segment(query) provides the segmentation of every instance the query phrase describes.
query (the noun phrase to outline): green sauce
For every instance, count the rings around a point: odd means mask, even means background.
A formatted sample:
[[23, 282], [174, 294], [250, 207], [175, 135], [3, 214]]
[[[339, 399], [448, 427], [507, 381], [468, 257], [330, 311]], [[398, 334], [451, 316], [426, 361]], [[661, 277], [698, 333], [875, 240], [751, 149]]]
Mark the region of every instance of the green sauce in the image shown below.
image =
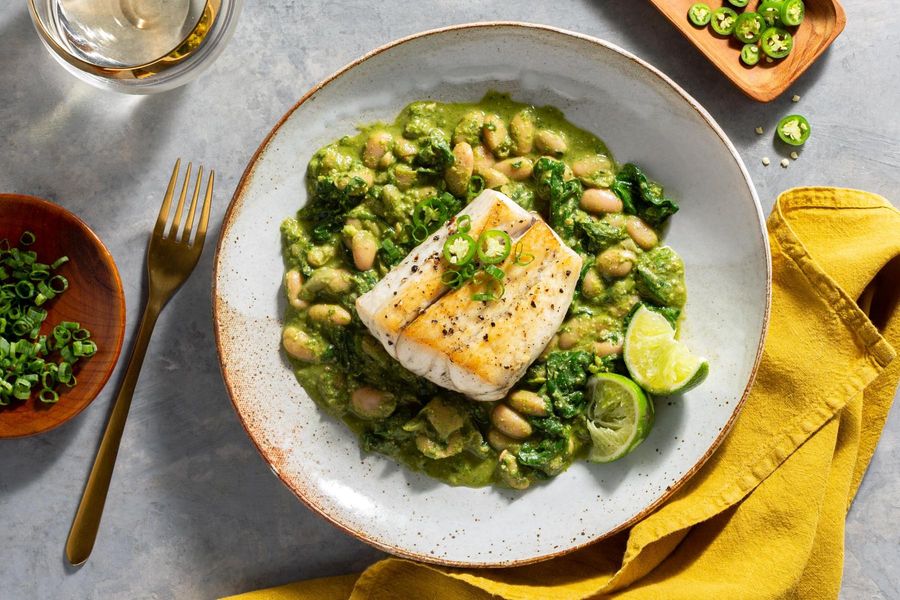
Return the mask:
[[[300, 383], [323, 410], [343, 420], [359, 436], [364, 450], [380, 452], [452, 485], [479, 486], [494, 484], [518, 488], [555, 476], [585, 454], [591, 443], [584, 424], [585, 382], [592, 372], [625, 371], [620, 354], [627, 318], [639, 302], [649, 303], [677, 318], [685, 297], [683, 267], [676, 254], [666, 247], [641, 248], [629, 235], [629, 221], [642, 216], [644, 227], [659, 235], [665, 219], [678, 208], [633, 165], [619, 166], [600, 138], [569, 123], [557, 108], [522, 105], [503, 95], [490, 93], [477, 103], [417, 102], [405, 107], [394, 123], [373, 123], [318, 150], [309, 163], [307, 178], [308, 205], [281, 225], [288, 305], [285, 316], [285, 345]], [[457, 211], [487, 186], [500, 190], [525, 208], [538, 211], [585, 260], [585, 268], [569, 312], [559, 332], [516, 388], [541, 394], [550, 410], [549, 416], [526, 416], [533, 433], [502, 452], [502, 444], [490, 435], [493, 403], [475, 402], [410, 373], [386, 352], [355, 316], [355, 302], [415, 246], [412, 213], [421, 202], [437, 197]], [[467, 180], [452, 182], [453, 147], [462, 141], [476, 148], [476, 172]], [[622, 198], [618, 211], [590, 213], [580, 207], [582, 190], [597, 189], [609, 199]], [[353, 394], [361, 387], [382, 400], [375, 413]], [[353, 252], [360, 238], [378, 247], [373, 262]], [[610, 272], [613, 254], [633, 266], [625, 273]], [[531, 174], [496, 176], [505, 159], [511, 174], [525, 167]]]

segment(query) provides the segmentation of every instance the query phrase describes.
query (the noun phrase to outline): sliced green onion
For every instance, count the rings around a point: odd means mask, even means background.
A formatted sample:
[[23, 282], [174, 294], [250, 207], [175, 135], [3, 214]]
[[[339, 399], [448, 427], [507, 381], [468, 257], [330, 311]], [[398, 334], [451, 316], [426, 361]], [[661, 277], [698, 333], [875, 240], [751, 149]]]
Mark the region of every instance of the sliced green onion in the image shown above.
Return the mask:
[[58, 368], [58, 370], [56, 374], [56, 378], [59, 382], [64, 384], [70, 381], [73, 375], [72, 370], [72, 365], [68, 362], [60, 362]]
[[25, 280], [21, 280], [16, 283], [15, 288], [16, 294], [19, 298], [24, 299], [31, 299], [34, 295], [34, 285], [29, 281]]
[[490, 291], [473, 294], [472, 299], [476, 301], [488, 302], [501, 299], [505, 293], [505, 286], [501, 281], [491, 280], [488, 285], [490, 287], [497, 287], [498, 291], [490, 290]]
[[51, 404], [58, 402], [59, 396], [57, 392], [52, 389], [48, 387], [44, 387], [40, 392], [38, 397], [40, 401], [44, 403]]
[[466, 214], [459, 217], [456, 222], [457, 227], [457, 231], [463, 233], [468, 233], [471, 229], [471, 216]]
[[28, 276], [31, 281], [38, 281], [43, 280], [48, 278], [50, 274], [50, 266], [42, 263], [37, 264], [33, 265], [33, 269]]
[[412, 229], [411, 236], [416, 243], [421, 243], [426, 239], [429, 234], [428, 229], [423, 225], [415, 225]]
[[489, 276], [495, 280], [499, 281], [503, 280], [505, 275], [502, 269], [493, 265], [488, 265], [484, 268], [484, 272]]
[[533, 254], [524, 252], [521, 243], [517, 243], [515, 247], [514, 252], [514, 264], [518, 266], [524, 266], [530, 264], [535, 258]]
[[61, 266], [69, 261], [69, 260], [68, 256], [61, 256], [51, 264], [51, 268], [54, 270], [58, 269]]
[[19, 400], [27, 400], [31, 393], [31, 382], [27, 379], [23, 377], [17, 377], [13, 385], [12, 396]]
[[19, 337], [23, 337], [33, 329], [34, 325], [29, 319], [23, 317], [14, 322], [12, 326], [12, 332], [15, 336]]
[[455, 289], [461, 286], [463, 281], [460, 272], [452, 269], [448, 269], [442, 274], [441, 279], [442, 283], [447, 286]]
[[50, 288], [54, 293], [58, 294], [62, 293], [67, 290], [69, 284], [67, 279], [60, 275], [56, 275], [48, 280], [48, 284]]
[[41, 375], [41, 383], [44, 388], [51, 388], [58, 383], [56, 375], [56, 371], [44, 371]]
[[52, 335], [56, 343], [56, 347], [62, 346], [69, 343], [72, 338], [72, 331], [61, 324], [55, 327], [52, 332]]
[[30, 266], [36, 262], [37, 256], [36, 252], [32, 251], [22, 251], [18, 253], [18, 255], [22, 266]]
[[[23, 401], [36, 392], [40, 401], [49, 404], [57, 402], [60, 397], [54, 387], [61, 384], [71, 387], [77, 383], [73, 367], [78, 361], [93, 356], [98, 350], [95, 342], [90, 339], [90, 332], [75, 321], [64, 321], [53, 327], [49, 336], [40, 334], [41, 325], [48, 319], [48, 311], [42, 306], [68, 289], [69, 282], [66, 278], [52, 272], [68, 261], [65, 255], [50, 264], [39, 262], [35, 251], [11, 247], [8, 240], [0, 240], [0, 405], [9, 405], [12, 400]], [[21, 246], [35, 244], [36, 236], [27, 230], [20, 237]]]
[[485, 182], [483, 178], [479, 175], [473, 175], [470, 179], [467, 192], [467, 197], [473, 197], [479, 195], [485, 188]]

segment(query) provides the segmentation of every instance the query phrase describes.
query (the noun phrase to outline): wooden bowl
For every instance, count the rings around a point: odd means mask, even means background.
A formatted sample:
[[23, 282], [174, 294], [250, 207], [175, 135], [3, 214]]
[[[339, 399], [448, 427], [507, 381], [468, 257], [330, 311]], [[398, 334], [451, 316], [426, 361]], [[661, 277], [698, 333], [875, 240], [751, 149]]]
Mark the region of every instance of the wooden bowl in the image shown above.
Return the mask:
[[[838, 0], [805, 0], [806, 12], [804, 20], [794, 33], [794, 50], [784, 59], [769, 63], [762, 59], [756, 67], [747, 67], [740, 60], [741, 44], [731, 37], [724, 37], [716, 34], [708, 27], [696, 27], [687, 18], [688, 9], [698, 0], [651, 0], [658, 10], [671, 22], [721, 71], [750, 97], [762, 102], [768, 102], [775, 99], [806, 71], [843, 30], [846, 23], [846, 14]], [[713, 10], [724, 3], [715, 1], [705, 1]], [[757, 5], [752, 1], [745, 10], [751, 10]]]
[[24, 437], [53, 429], [80, 413], [98, 394], [110, 376], [121, 351], [125, 325], [125, 304], [121, 281], [111, 254], [89, 227], [76, 216], [55, 204], [32, 196], [0, 194], [0, 239], [7, 238], [13, 246], [19, 246], [19, 236], [26, 230], [32, 231], [38, 240], [29, 248], [37, 252], [39, 261], [48, 263], [65, 254], [71, 259], [56, 272], [68, 278], [70, 288], [46, 305], [49, 314], [41, 329], [42, 334], [48, 333], [55, 324], [63, 320], [78, 322], [90, 331], [99, 350], [88, 360], [80, 361], [75, 370], [78, 383], [74, 388], [59, 387], [59, 401], [55, 404], [43, 404], [34, 395], [26, 401], [12, 401], [9, 406], [0, 407], [0, 438]]

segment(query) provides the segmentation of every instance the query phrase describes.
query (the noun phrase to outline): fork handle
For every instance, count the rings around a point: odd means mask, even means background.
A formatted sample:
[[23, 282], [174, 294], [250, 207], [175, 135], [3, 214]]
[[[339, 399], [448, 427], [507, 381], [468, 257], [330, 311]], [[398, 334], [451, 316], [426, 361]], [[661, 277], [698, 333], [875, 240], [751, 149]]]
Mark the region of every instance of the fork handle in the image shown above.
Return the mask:
[[113, 472], [117, 455], [134, 392], [151, 335], [162, 307], [160, 303], [151, 298], [145, 306], [126, 372], [122, 381], [111, 413], [66, 543], [66, 555], [71, 565], [79, 565], [85, 562], [89, 557], [94, 545]]

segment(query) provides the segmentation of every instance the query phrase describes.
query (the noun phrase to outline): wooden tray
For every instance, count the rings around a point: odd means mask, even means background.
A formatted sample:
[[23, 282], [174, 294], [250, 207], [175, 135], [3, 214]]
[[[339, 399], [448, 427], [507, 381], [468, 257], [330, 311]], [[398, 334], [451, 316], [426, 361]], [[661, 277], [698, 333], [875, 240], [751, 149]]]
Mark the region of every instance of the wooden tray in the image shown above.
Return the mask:
[[[806, 10], [805, 18], [795, 33], [794, 48], [787, 58], [767, 64], [763, 59], [756, 67], [747, 67], [739, 59], [741, 44], [732, 38], [715, 35], [709, 27], [696, 27], [687, 18], [688, 9], [698, 0], [651, 0], [658, 10], [677, 28], [717, 67], [747, 95], [761, 102], [768, 102], [775, 99], [806, 71], [843, 30], [846, 23], [846, 14], [838, 0], [805, 0]], [[722, 0], [704, 0], [713, 10], [722, 5], [731, 6]], [[754, 10], [758, 2], [753, 0], [745, 10]]]

